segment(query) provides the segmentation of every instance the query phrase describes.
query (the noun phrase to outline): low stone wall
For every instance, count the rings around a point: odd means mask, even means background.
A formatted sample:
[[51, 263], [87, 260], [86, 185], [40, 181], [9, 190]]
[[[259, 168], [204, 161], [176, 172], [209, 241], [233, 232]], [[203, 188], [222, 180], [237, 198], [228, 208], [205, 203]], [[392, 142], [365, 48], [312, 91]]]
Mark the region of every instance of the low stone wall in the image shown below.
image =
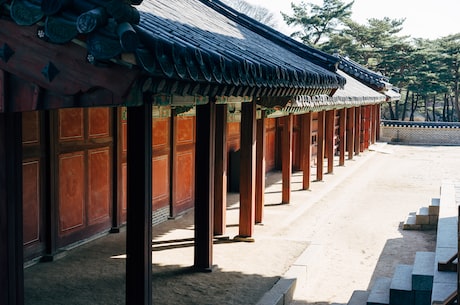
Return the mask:
[[394, 121], [382, 121], [380, 128], [380, 141], [389, 142], [398, 142], [408, 144], [441, 145], [460, 145], [460, 123], [427, 122], [416, 122]]

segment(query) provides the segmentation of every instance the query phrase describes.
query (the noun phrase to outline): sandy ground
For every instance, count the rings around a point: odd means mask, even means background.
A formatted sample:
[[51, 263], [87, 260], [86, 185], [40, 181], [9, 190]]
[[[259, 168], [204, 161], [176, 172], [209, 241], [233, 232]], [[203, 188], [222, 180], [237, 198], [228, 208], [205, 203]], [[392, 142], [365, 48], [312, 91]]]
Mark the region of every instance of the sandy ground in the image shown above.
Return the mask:
[[[194, 273], [190, 267], [193, 262], [193, 212], [154, 227], [153, 256], [153, 304], [249, 304], [255, 304], [300, 257], [306, 268], [299, 278], [295, 294], [295, 304], [346, 304], [354, 290], [367, 290], [378, 276], [390, 276], [398, 263], [412, 264], [416, 251], [432, 251], [435, 245], [435, 231], [402, 231], [401, 225], [408, 213], [428, 205], [432, 197], [438, 197], [443, 179], [460, 180], [460, 147], [401, 146], [378, 143], [369, 150], [357, 156], [343, 167], [334, 166], [334, 173], [325, 175], [323, 182], [313, 182], [311, 190], [301, 191], [301, 173], [293, 173], [291, 205], [280, 205], [280, 173], [270, 173], [268, 177], [263, 225], [255, 226], [255, 243], [235, 242], [231, 239], [238, 234], [238, 196], [230, 193], [227, 217], [227, 229], [228, 241], [216, 241], [214, 248], [215, 270], [210, 273]], [[124, 232], [109, 235], [69, 251], [65, 257], [52, 263], [40, 263], [25, 269], [26, 305], [81, 304], [124, 304], [125, 266], [124, 254], [125, 236]]]

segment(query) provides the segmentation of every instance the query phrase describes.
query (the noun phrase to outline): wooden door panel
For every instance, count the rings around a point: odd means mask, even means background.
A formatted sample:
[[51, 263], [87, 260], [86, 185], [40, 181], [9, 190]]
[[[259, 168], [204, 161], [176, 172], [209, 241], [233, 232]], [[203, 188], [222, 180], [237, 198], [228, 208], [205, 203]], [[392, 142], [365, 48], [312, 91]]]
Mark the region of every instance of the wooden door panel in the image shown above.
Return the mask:
[[275, 153], [276, 149], [275, 145], [275, 138], [276, 134], [275, 130], [271, 130], [266, 132], [266, 170], [267, 172], [274, 169], [275, 167]]
[[179, 116], [174, 119], [175, 134], [174, 147], [174, 162], [173, 166], [174, 170], [173, 185], [173, 207], [172, 209], [174, 216], [194, 206], [195, 168], [195, 117], [191, 116]]
[[121, 204], [122, 218], [122, 222], [126, 222], [127, 204], [127, 163], [123, 163], [121, 166], [122, 175], [121, 180], [122, 189], [121, 192]]
[[23, 165], [23, 244], [26, 245], [39, 241], [40, 237], [40, 167], [40, 163], [37, 159], [36, 161], [24, 162]]
[[190, 144], [194, 144], [195, 133], [194, 130], [194, 122], [195, 118], [193, 117], [178, 117], [177, 120], [177, 144], [180, 145]]
[[110, 115], [109, 108], [88, 108], [89, 122], [89, 138], [95, 138], [110, 137]]
[[169, 205], [169, 194], [170, 190], [169, 183], [169, 156], [167, 155], [157, 157], [153, 158], [152, 163], [152, 201], [154, 209], [160, 208]]
[[238, 151], [240, 148], [240, 122], [229, 122], [227, 125], [227, 148], [228, 152], [233, 151]]
[[157, 151], [161, 149], [165, 149], [168, 148], [169, 144], [169, 118], [163, 118], [161, 119], [154, 119], [152, 125], [152, 147], [154, 151]]
[[39, 144], [40, 142], [40, 137], [39, 116], [39, 112], [35, 111], [31, 112], [24, 112], [23, 115], [23, 132], [22, 136], [24, 145], [30, 145]]
[[110, 185], [111, 174], [110, 165], [110, 152], [109, 148], [104, 148], [102, 149], [96, 149], [88, 151], [88, 160], [89, 178], [88, 189], [89, 193], [88, 212], [88, 221], [90, 225], [96, 223], [109, 220], [110, 214], [111, 190]]
[[[178, 164], [177, 169], [175, 185], [176, 205], [181, 206], [187, 205], [188, 208], [193, 206], [194, 182], [194, 151], [185, 151], [187, 152], [178, 153], [176, 158]], [[182, 210], [186, 208], [186, 207], [179, 208], [177, 209]]]
[[59, 157], [59, 214], [60, 234], [64, 234], [69, 233], [76, 229], [80, 228], [84, 226], [84, 192], [85, 188], [84, 169], [84, 152], [76, 152], [74, 153], [64, 154]]
[[84, 140], [84, 113], [82, 108], [74, 108], [72, 109], [61, 109], [59, 112], [59, 141], [69, 141]]

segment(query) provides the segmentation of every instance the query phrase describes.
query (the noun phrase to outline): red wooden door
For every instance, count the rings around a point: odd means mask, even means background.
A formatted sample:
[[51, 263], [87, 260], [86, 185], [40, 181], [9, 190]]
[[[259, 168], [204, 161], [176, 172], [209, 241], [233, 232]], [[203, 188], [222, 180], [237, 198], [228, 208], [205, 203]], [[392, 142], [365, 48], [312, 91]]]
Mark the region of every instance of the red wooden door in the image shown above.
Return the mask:
[[58, 211], [58, 246], [63, 246], [91, 236], [110, 228], [111, 224], [112, 178], [112, 143], [111, 112], [109, 108], [93, 108], [89, 109], [75, 108], [73, 109], [65, 109], [55, 112], [54, 129], [57, 141], [54, 145], [55, 165], [54, 180], [58, 184], [55, 193], [56, 207]]
[[174, 116], [174, 141], [173, 145], [174, 149], [173, 172], [174, 171], [173, 179], [172, 198], [172, 216], [175, 216], [193, 207], [194, 206], [195, 170], [195, 116]]
[[265, 158], [266, 162], [266, 172], [267, 172], [274, 169], [275, 168], [276, 144], [275, 139], [276, 141], [276, 119], [272, 118], [268, 119], [266, 119], [266, 152]]
[[34, 112], [25, 112], [22, 114], [23, 122], [23, 220], [23, 232], [24, 260], [26, 261], [43, 254], [45, 250], [45, 222], [44, 205], [46, 193], [45, 176], [46, 157], [43, 132], [43, 113], [36, 111]]
[[170, 116], [166, 117], [157, 117], [153, 118], [152, 127], [152, 196], [153, 212], [162, 208], [169, 208], [170, 198], [170, 161], [171, 157], [170, 142]]

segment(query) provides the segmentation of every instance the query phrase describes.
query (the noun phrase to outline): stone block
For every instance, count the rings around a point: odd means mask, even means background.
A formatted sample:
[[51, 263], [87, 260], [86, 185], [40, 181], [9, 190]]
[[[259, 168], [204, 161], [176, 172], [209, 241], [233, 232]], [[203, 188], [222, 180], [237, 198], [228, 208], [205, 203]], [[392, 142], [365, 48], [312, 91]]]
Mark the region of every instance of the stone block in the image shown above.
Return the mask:
[[390, 299], [390, 292], [391, 278], [383, 277], [379, 278], [377, 278], [373, 285], [368, 298], [367, 305], [389, 305]]
[[416, 252], [413, 268], [412, 275], [412, 289], [419, 291], [432, 291], [434, 273], [435, 263], [435, 252]]
[[417, 305], [431, 305], [431, 290], [429, 291], [414, 291], [414, 304]]
[[397, 265], [395, 271], [391, 280], [390, 289], [390, 305], [404, 305], [413, 304], [414, 295], [412, 289], [412, 278], [413, 266], [400, 264], [401, 265]]
[[429, 224], [429, 213], [428, 215], [429, 210], [428, 207], [421, 207], [418, 211], [416, 215], [416, 224], [423, 225]]
[[357, 291], [354, 291], [350, 299], [347, 304], [348, 305], [362, 305], [366, 304], [367, 301], [369, 296], [369, 291], [355, 290]]

